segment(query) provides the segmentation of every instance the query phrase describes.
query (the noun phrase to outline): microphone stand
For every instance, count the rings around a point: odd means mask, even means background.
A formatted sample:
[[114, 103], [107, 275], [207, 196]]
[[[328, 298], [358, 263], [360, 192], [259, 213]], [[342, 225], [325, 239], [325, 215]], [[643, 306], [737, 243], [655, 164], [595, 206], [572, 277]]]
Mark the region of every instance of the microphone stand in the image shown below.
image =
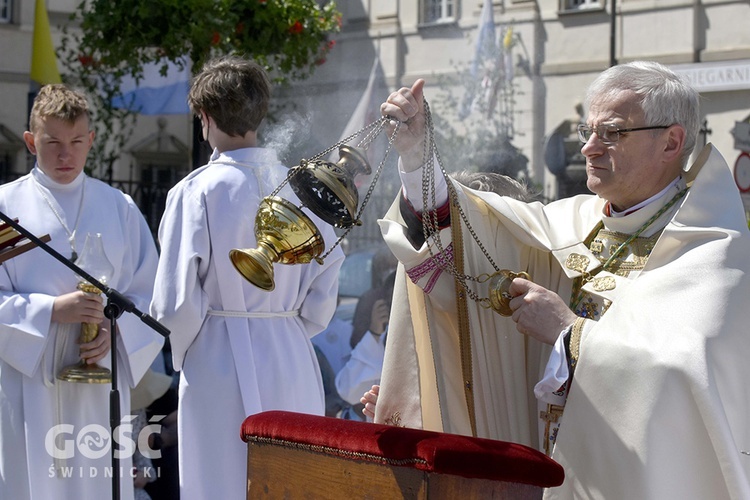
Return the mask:
[[103, 284], [48, 245], [42, 240], [0, 211], [0, 219], [12, 227], [57, 260], [100, 290], [107, 298], [107, 303], [104, 309], [104, 314], [110, 321], [111, 351], [111, 388], [109, 405], [111, 440], [112, 472], [112, 499], [116, 500], [120, 499], [120, 488], [119, 459], [116, 455], [114, 435], [121, 418], [120, 398], [117, 383], [117, 366], [116, 321], [123, 312], [129, 312], [134, 314], [155, 331], [166, 338], [171, 332], [152, 317], [138, 310], [133, 302], [116, 290]]

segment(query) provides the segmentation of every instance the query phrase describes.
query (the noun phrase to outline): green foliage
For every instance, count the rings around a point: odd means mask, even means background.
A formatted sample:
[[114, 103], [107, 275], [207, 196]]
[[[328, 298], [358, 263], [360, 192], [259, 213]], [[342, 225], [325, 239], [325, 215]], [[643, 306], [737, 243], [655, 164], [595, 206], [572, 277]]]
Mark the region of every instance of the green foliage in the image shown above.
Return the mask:
[[[163, 62], [162, 72], [167, 72], [167, 60], [181, 64], [187, 54], [195, 73], [213, 56], [232, 53], [253, 58], [265, 67], [276, 83], [282, 84], [309, 77], [317, 66], [324, 63], [335, 42], [328, 38], [340, 30], [341, 18], [334, 1], [298, 0], [83, 0], [72, 15], [70, 25], [63, 30], [64, 34], [58, 57], [65, 69], [64, 81], [85, 88], [96, 102], [94, 124], [100, 137], [97, 148], [107, 147], [110, 152], [93, 150], [92, 155], [100, 162], [111, 165], [131, 135], [134, 116], [129, 111], [112, 109], [110, 103], [111, 97], [118, 95], [123, 76], [128, 75], [138, 80], [142, 78], [144, 64]], [[102, 145], [101, 134], [110, 139], [110, 145]]]
[[254, 58], [271, 72], [275, 68], [277, 81], [309, 77], [316, 64], [321, 64], [334, 44], [327, 39], [330, 35], [339, 31], [341, 18], [334, 2], [328, 2], [321, 7], [315, 0], [85, 0], [77, 8], [73, 18], [80, 23], [81, 33], [75, 35], [74, 53], [65, 54], [84, 64], [124, 71], [137, 78], [144, 63], [167, 59], [175, 61], [188, 54], [196, 72], [209, 57], [217, 54], [236, 53]]

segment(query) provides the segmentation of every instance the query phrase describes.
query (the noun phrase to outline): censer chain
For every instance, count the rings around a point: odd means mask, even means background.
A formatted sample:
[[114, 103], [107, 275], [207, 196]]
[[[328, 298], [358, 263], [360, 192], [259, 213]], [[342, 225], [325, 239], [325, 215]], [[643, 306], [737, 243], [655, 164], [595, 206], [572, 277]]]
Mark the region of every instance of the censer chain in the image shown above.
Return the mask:
[[[339, 236], [334, 244], [321, 256], [316, 258], [317, 263], [322, 263], [327, 256], [333, 251], [348, 234], [355, 225], [361, 225], [361, 216], [373, 192], [375, 186], [383, 169], [396, 137], [400, 129], [401, 123], [397, 122], [394, 130], [388, 139], [388, 144], [383, 157], [377, 168], [372, 181], [356, 215], [356, 223], [345, 229], [343, 233]], [[381, 123], [381, 126], [377, 128], [376, 136], [381, 132], [383, 128], [388, 121], [388, 118], [384, 117], [373, 124]], [[375, 138], [373, 137], [370, 142]]]
[[[423, 188], [423, 233], [431, 257], [441, 270], [449, 272], [460, 284], [470, 298], [488, 308], [490, 303], [489, 298], [482, 298], [468, 286], [467, 281], [483, 283], [491, 277], [487, 273], [477, 277], [459, 273], [452, 259], [442, 258], [445, 254], [439, 235], [439, 222], [437, 214], [434, 163], [436, 158], [441, 172], [446, 180], [449, 196], [449, 201], [457, 208], [463, 223], [482, 252], [497, 273], [500, 270], [491, 257], [471, 225], [459, 202], [455, 188], [449, 180], [434, 140], [434, 130], [431, 112], [427, 101], [423, 98], [425, 114], [425, 137], [423, 155], [424, 163], [422, 184]], [[434, 242], [437, 252], [433, 248], [429, 241]], [[425, 208], [430, 206], [435, 208], [429, 209]]]
[[[369, 139], [366, 145], [361, 147], [366, 148], [380, 132], [387, 122], [386, 117], [382, 117], [378, 120], [374, 121], [357, 131], [314, 156], [310, 158], [311, 162], [327, 156], [332, 152], [347, 143], [366, 132], [370, 132], [363, 140], [361, 144], [364, 144], [365, 140]], [[374, 129], [377, 128], [377, 132], [373, 134], [372, 129]]]

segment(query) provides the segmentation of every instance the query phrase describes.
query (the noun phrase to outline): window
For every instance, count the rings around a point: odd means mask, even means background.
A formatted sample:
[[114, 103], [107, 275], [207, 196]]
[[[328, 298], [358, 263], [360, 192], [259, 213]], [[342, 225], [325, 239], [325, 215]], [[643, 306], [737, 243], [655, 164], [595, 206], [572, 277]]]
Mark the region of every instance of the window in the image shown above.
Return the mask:
[[603, 0], [562, 0], [562, 10], [581, 10], [593, 8], [603, 8]]
[[8, 24], [12, 22], [12, 15], [13, 13], [12, 8], [12, 4], [13, 0], [0, 0], [0, 24]]
[[451, 22], [455, 21], [456, 14], [455, 11], [455, 0], [423, 0], [423, 23], [428, 24], [434, 24], [438, 23]]

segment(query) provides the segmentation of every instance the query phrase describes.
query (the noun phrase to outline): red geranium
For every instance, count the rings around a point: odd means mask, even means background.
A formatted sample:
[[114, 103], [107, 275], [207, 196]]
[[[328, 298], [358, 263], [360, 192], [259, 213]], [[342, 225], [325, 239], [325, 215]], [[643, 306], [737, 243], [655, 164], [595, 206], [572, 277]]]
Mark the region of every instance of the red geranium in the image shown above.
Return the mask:
[[293, 25], [289, 28], [289, 32], [292, 34], [298, 34], [302, 33], [303, 29], [303, 24], [299, 21], [295, 21]]
[[82, 66], [86, 67], [92, 65], [94, 61], [93, 57], [89, 55], [81, 54], [77, 57]]

